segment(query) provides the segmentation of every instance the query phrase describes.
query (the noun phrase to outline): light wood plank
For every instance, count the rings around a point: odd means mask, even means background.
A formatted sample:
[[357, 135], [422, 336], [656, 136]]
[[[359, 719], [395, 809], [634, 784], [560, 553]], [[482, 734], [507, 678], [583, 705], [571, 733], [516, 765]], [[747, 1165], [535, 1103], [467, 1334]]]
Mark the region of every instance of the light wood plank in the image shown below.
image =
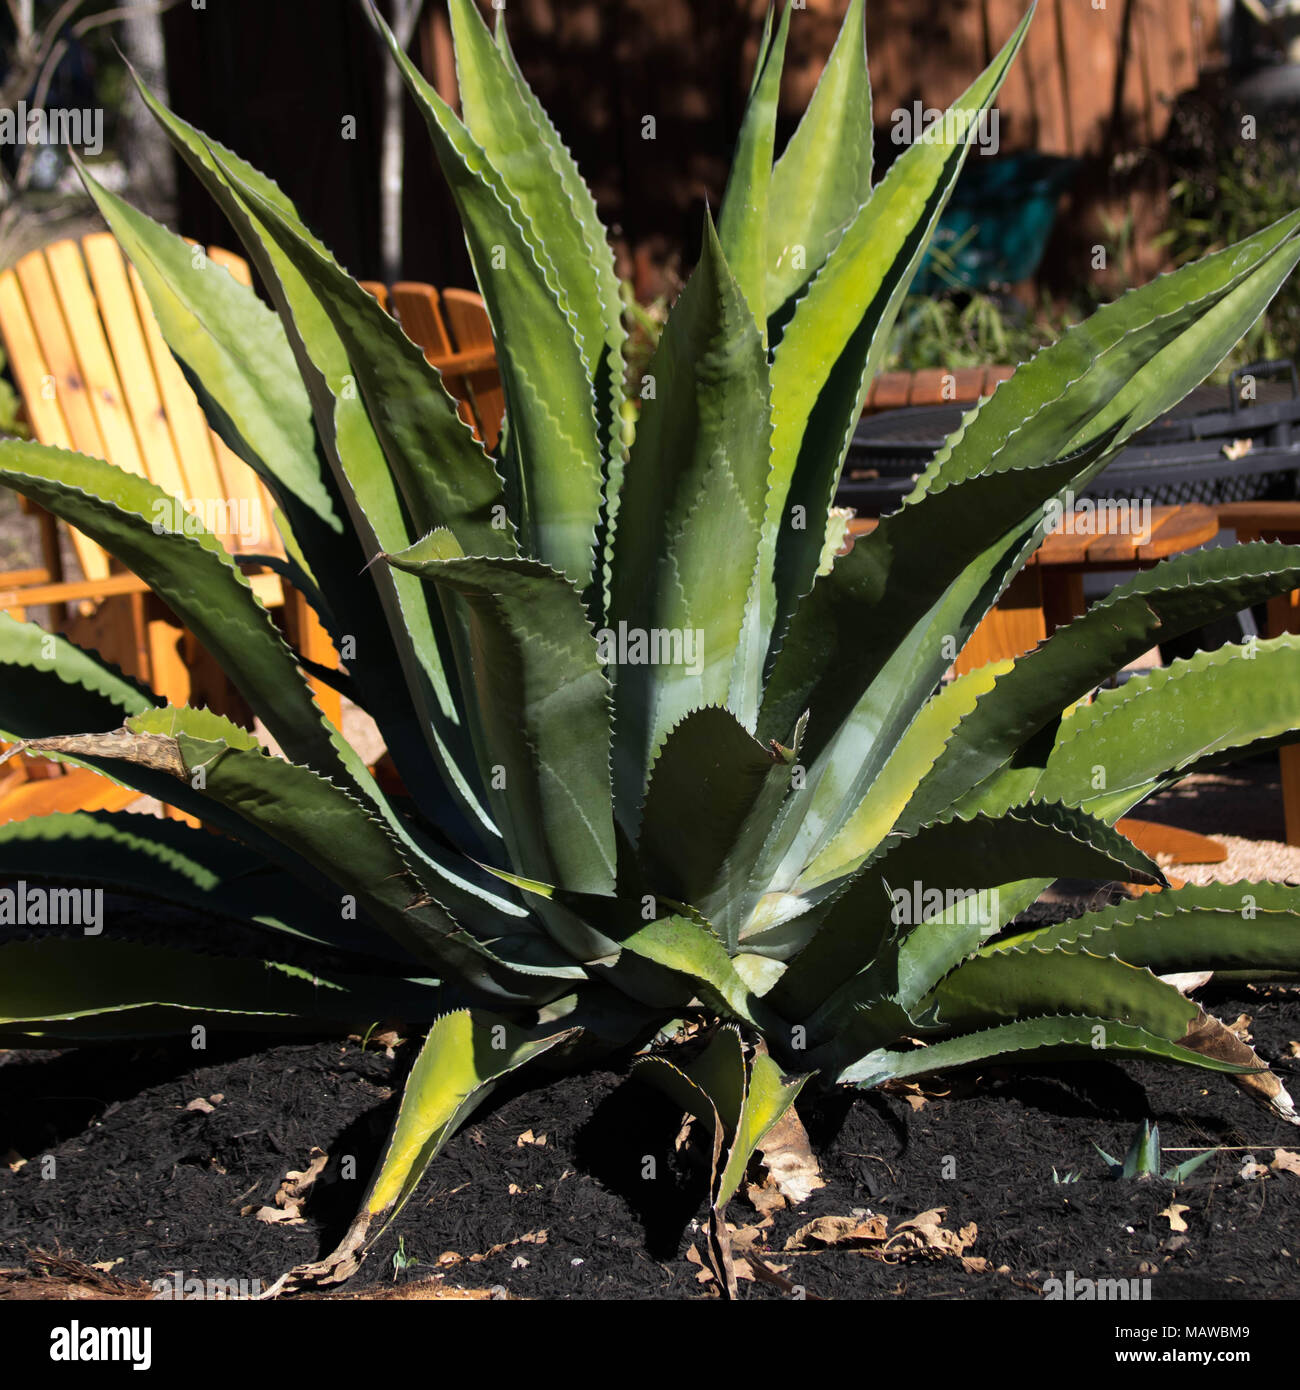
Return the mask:
[[[457, 351], [464, 352], [479, 349], [495, 349], [491, 325], [482, 297], [470, 291], [452, 288], [442, 291], [442, 307]], [[493, 369], [479, 373], [472, 373], [464, 378], [468, 392], [472, 398], [481, 436], [487, 448], [494, 449], [499, 439], [505, 404], [498, 371]]]
[[[104, 447], [96, 418], [44, 255], [38, 250], [20, 259], [14, 271], [28, 321], [34, 333], [41, 357], [39, 379], [23, 384], [24, 399], [33, 425], [51, 425], [50, 436], [36, 435], [42, 443], [72, 449], [97, 457], [104, 457]], [[113, 564], [106, 551], [74, 528], [70, 532], [82, 571], [90, 579], [107, 577]], [[62, 429], [54, 427], [51, 415], [33, 404], [44, 397], [47, 383], [52, 383]], [[18, 357], [12, 358], [17, 371]]]
[[180, 495], [189, 498], [219, 495], [222, 484], [213, 449], [213, 437], [193, 391], [163, 338], [142, 283], [132, 267], [130, 277], [151, 362], [176, 446], [182, 486]]
[[148, 345], [139, 318], [121, 250], [112, 234], [102, 233], [83, 237], [82, 245], [98, 305], [141, 452], [146, 476], [173, 497], [186, 497], [184, 479]]
[[46, 247], [46, 258], [102, 441], [103, 449], [101, 456], [119, 468], [146, 477], [142, 455], [125, 403], [123, 391], [104, 332], [79, 244], [67, 240]]
[[[213, 431], [213, 451], [227, 497], [249, 508], [259, 536], [245, 545], [240, 536], [232, 536], [230, 543], [234, 549], [248, 553], [264, 553], [284, 559], [285, 549], [273, 521], [274, 502], [258, 475]], [[207, 248], [208, 259], [231, 275], [236, 282], [248, 288], [252, 288], [252, 273], [249, 264], [243, 257], [214, 245]]]

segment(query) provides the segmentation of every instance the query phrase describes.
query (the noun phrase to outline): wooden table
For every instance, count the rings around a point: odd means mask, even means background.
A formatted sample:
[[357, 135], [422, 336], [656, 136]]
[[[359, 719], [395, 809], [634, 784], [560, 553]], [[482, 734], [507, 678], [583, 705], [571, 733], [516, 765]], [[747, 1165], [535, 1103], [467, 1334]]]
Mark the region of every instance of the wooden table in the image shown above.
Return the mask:
[[[954, 674], [962, 674], [990, 661], [1019, 656], [1085, 611], [1084, 575], [1146, 568], [1171, 555], [1202, 545], [1217, 536], [1221, 524], [1214, 508], [1198, 504], [1153, 508], [1149, 536], [1106, 529], [1111, 518], [1104, 512], [1088, 521], [1095, 526], [1091, 531], [1059, 529], [1050, 534], [974, 632], [954, 666]], [[850, 538], [869, 533], [878, 525], [876, 519], [855, 519], [849, 526]], [[1297, 507], [1296, 527], [1300, 534], [1300, 503]]]
[[[1277, 502], [1258, 501], [1220, 504], [1215, 508], [1221, 529], [1235, 531], [1239, 541], [1278, 541], [1289, 544], [1300, 543], [1300, 502]], [[1291, 744], [1280, 748], [1279, 752], [1287, 844], [1300, 845], [1300, 745]], [[1269, 600], [1265, 636], [1272, 637], [1287, 633], [1300, 633], [1300, 590]]]
[[[1150, 534], [1135, 534], [1127, 529], [1109, 530], [1110, 515], [1105, 512], [1088, 519], [1089, 531], [1079, 525], [1072, 531], [1070, 518], [1050, 534], [969, 639], [953, 667], [956, 676], [992, 661], [1018, 657], [1085, 611], [1084, 578], [1086, 574], [1147, 568], [1166, 557], [1203, 545], [1218, 535], [1222, 510], [1198, 504], [1152, 508]], [[1144, 851], [1169, 863], [1211, 863], [1226, 860], [1228, 850], [1218, 841], [1192, 832], [1125, 817], [1117, 827]], [[850, 538], [870, 533], [878, 523], [872, 518], [850, 522]], [[1297, 812], [1300, 816], [1300, 749], [1285, 749], [1284, 754], [1297, 754], [1294, 770]], [[1296, 626], [1285, 630], [1300, 631], [1300, 606], [1288, 610]], [[1294, 504], [1296, 533], [1300, 539], [1300, 504]], [[1291, 810], [1288, 806], [1288, 836], [1291, 831]]]

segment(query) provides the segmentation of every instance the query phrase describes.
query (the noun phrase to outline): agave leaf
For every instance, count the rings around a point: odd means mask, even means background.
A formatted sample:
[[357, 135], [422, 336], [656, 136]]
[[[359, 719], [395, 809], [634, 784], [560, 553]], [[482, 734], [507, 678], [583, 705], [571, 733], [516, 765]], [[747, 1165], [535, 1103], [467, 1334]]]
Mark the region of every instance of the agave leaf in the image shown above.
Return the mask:
[[1300, 547], [1242, 544], [1180, 555], [1160, 562], [1093, 603], [1087, 612], [999, 674], [991, 692], [957, 722], [952, 737], [901, 817], [903, 825], [922, 824], [990, 776], [1030, 739], [1054, 723], [1062, 711], [1093, 690], [1105, 678], [1158, 643], [1188, 632], [1223, 614], [1238, 611], [1300, 586]]
[[176, 516], [175, 501], [153, 483], [100, 460], [47, 445], [0, 441], [0, 480], [83, 531], [141, 577], [215, 658], [288, 754], [322, 771], [354, 778], [359, 761], [349, 745], [323, 718], [284, 641], [244, 577], [215, 537], [189, 520], [185, 533], [172, 530]]
[[[199, 970], [192, 952], [99, 937], [47, 937], [9, 942], [0, 947], [0, 1024], [58, 1033], [59, 1023], [138, 1010], [175, 1010], [172, 1031], [189, 1030], [197, 1012], [221, 1015], [222, 1026], [233, 1026], [237, 1014], [250, 1026], [264, 1026], [269, 1015], [321, 1026], [366, 1023], [379, 1012], [408, 1011], [411, 1017], [430, 1016], [437, 1008], [436, 982], [313, 971], [269, 960], [204, 955]], [[109, 1023], [110, 1031], [124, 1031]]]
[[732, 164], [718, 226], [718, 236], [741, 293], [758, 323], [764, 344], [768, 338], [767, 319], [776, 305], [767, 303], [766, 291], [769, 272], [769, 188], [772, 180], [775, 137], [782, 74], [793, 6], [786, 5], [774, 38], [761, 49], [753, 85]]
[[1114, 429], [1116, 448], [1162, 414], [1212, 371], [1271, 299], [1300, 256], [1298, 211], [1237, 243], [1125, 293], [1044, 348], [963, 419], [919, 479], [910, 501], [987, 470], [1031, 466], [1045, 458], [1080, 449]]
[[742, 1181], [751, 1156], [764, 1137], [791, 1106], [808, 1077], [785, 1079], [777, 1066], [762, 1048], [747, 1064], [743, 1043], [736, 1028], [726, 1025], [715, 1032], [703, 1052], [684, 1070], [659, 1056], [645, 1057], [636, 1064], [635, 1073], [665, 1093], [672, 1101], [704, 1123], [711, 1135], [709, 1243], [714, 1268], [730, 1297], [735, 1297], [735, 1281], [724, 1209]]
[[[917, 621], [989, 549], [991, 539], [1015, 530], [1065, 489], [1060, 463], [1076, 452], [1081, 464], [1069, 484], [1077, 486], [1103, 458], [1189, 391], [1222, 357], [1263, 308], [1300, 255], [1300, 213], [1245, 241], [1134, 291], [1096, 313], [1026, 364], [965, 420], [940, 451], [906, 506], [858, 543], [814, 589], [845, 588], [850, 577], [858, 575], [859, 601], [879, 609], [874, 626], [883, 628], [881, 646], [856, 657], [855, 682], [883, 666]], [[833, 671], [853, 655], [845, 643], [822, 642], [809, 669], [806, 638], [789, 662], [778, 658], [765, 698], [760, 732], [786, 722], [817, 693], [823, 670]], [[928, 564], [886, 595], [866, 576], [914, 553], [917, 545]], [[902, 539], [904, 533], [921, 534], [945, 535], [943, 548]], [[995, 574], [999, 589], [1012, 576]]]
[[768, 204], [767, 279], [765, 299], [768, 314], [783, 328], [795, 298], [823, 266], [846, 229], [871, 196], [872, 162], [872, 108], [864, 25], [865, 0], [850, 0], [837, 41], [799, 126], [772, 171]]
[[531, 560], [446, 557], [445, 538], [439, 533], [387, 561], [462, 599], [468, 622], [469, 649], [460, 673], [466, 703], [476, 714], [482, 779], [493, 787], [491, 804], [514, 863], [521, 873], [580, 893], [611, 893], [615, 883], [615, 846], [609, 768], [610, 732], [609, 687], [599, 665], [598, 650], [579, 593], [563, 574]]
[[622, 295], [611, 246], [594, 199], [571, 154], [520, 71], [509, 42], [503, 10], [497, 10], [496, 43], [519, 87], [520, 95], [559, 174], [565, 194], [581, 226], [587, 250], [589, 272], [594, 283], [603, 323], [604, 343], [593, 374], [602, 443], [606, 459], [603, 509], [597, 531], [597, 548], [602, 562], [603, 604], [609, 607], [608, 580], [613, 531], [624, 471], [626, 449], [623, 434], [623, 408], [625, 400], [624, 351], [628, 333], [624, 325]]
[[1151, 1126], [1144, 1120], [1142, 1133], [1125, 1161], [1123, 1176], [1127, 1178], [1147, 1175], [1154, 1176], [1159, 1174], [1160, 1146], [1158, 1126]]
[[559, 960], [509, 967], [461, 927], [441, 904], [444, 900], [468, 920], [484, 918], [500, 930], [499, 914], [522, 919], [523, 910], [457, 875], [451, 867], [401, 845], [390, 827], [347, 791], [307, 768], [270, 756], [237, 726], [206, 712], [166, 708], [130, 719], [124, 733], [40, 740], [33, 747], [140, 763], [201, 790], [204, 799], [226, 808], [292, 856], [284, 864], [292, 872], [300, 858], [340, 888], [338, 911], [341, 919], [352, 905], [364, 912], [418, 959], [450, 968], [487, 997], [523, 1002], [558, 995], [559, 983], [547, 985], [545, 975], [560, 979], [578, 973]]
[[642, 819], [639, 849], [647, 884], [667, 897], [693, 905], [717, 928], [732, 953], [738, 945], [753, 868], [777, 807], [788, 792], [798, 752], [759, 745], [726, 709], [707, 707], [693, 711], [670, 732], [653, 766]]
[[[884, 548], [866, 548], [860, 540], [801, 605], [768, 687], [759, 736], [780, 725], [793, 709], [809, 709], [806, 788], [798, 805], [799, 819], [774, 878], [783, 885], [796, 881], [852, 819], [971, 631], [992, 605], [1007, 580], [1036, 548], [1045, 530], [1045, 516], [1030, 503], [1095, 474], [1104, 460], [1108, 445], [1101, 440], [1082, 456], [1070, 456], [1044, 468], [986, 475], [937, 494], [927, 507], [909, 507], [885, 520], [868, 541], [887, 531]], [[937, 594], [931, 592], [935, 570], [943, 568], [933, 545], [934, 535], [950, 537], [944, 560], [960, 552], [955, 577]], [[885, 787], [874, 795], [886, 801], [892, 789]]]
[[291, 348], [277, 317], [261, 303], [255, 292], [205, 257], [196, 259], [194, 247], [104, 187], [77, 161], [83, 184], [139, 274], [164, 337], [198, 395], [205, 414], [227, 445], [263, 478], [298, 532], [309, 513], [324, 530], [338, 534], [342, 529], [317, 455], [310, 400], [299, 376]]
[[187, 911], [228, 918], [342, 950], [414, 963], [409, 954], [359, 925], [321, 911], [319, 898], [303, 894], [302, 873], [290, 877], [234, 841], [179, 822], [140, 815], [77, 811], [36, 817], [0, 825], [0, 877], [26, 878], [108, 889], [170, 903]]
[[159, 703], [157, 696], [93, 653], [79, 647], [60, 634], [49, 632], [31, 622], [20, 622], [6, 613], [0, 613], [0, 730], [7, 739], [39, 737], [75, 729], [103, 731], [120, 726], [126, 716], [141, 712]]
[[[518, 526], [524, 552], [564, 572], [583, 591], [594, 577], [596, 529], [603, 501], [602, 453], [595, 392], [560, 283], [560, 274], [533, 230], [531, 220], [487, 154], [421, 75], [372, 8], [371, 15], [384, 36], [423, 117], [464, 226], [471, 259], [497, 341], [509, 345], [499, 363], [510, 426], [504, 456], [508, 506]], [[577, 269], [566, 260], [565, 274], [587, 276], [586, 260]], [[530, 138], [543, 148], [535, 130]]]
[[953, 1032], [1036, 1015], [1089, 1011], [1181, 1044], [1201, 1012], [1199, 1006], [1148, 971], [1111, 957], [1098, 957], [1083, 951], [1070, 953], [1025, 947], [970, 959], [946, 976], [918, 1005], [935, 1024]]
[[1080, 706], [1063, 724], [1034, 792], [1035, 798], [1070, 801], [1111, 822], [1160, 787], [1222, 757], [1223, 753], [1292, 740], [1300, 726], [1300, 637], [1286, 635], [1265, 641], [1206, 652], [1134, 679], [1113, 691], [1101, 691], [1092, 705]]
[[[814, 857], [797, 880], [796, 891], [805, 893], [850, 873], [872, 854], [894, 827], [916, 788], [920, 785], [963, 720], [976, 708], [977, 701], [992, 688], [996, 679], [1012, 666], [1009, 661], [991, 663], [967, 672], [944, 685], [930, 698], [892, 750], [879, 777], [824, 850]], [[923, 823], [933, 821], [944, 808], [938, 807]]]
[[373, 297], [339, 267], [303, 229], [250, 189], [243, 189], [244, 200], [283, 251], [327, 313], [346, 352], [371, 421], [413, 523], [421, 534], [443, 526], [453, 533], [465, 553], [505, 556], [516, 550], [508, 524], [501, 481], [492, 462], [459, 415], [457, 403], [446, 390], [440, 373]]
[[1133, 965], [1144, 966], [1157, 974], [1207, 970], [1262, 971], [1300, 969], [1300, 888], [1276, 882], [1242, 882], [1184, 886], [1116, 904], [1057, 925], [1023, 933], [982, 948], [981, 955], [1027, 946], [1114, 955]]
[[360, 1265], [369, 1244], [388, 1226], [413, 1193], [429, 1164], [501, 1079], [576, 1035], [573, 1028], [539, 1038], [488, 1014], [477, 1017], [464, 1009], [439, 1017], [430, 1030], [408, 1078], [383, 1157], [358, 1216], [335, 1251], [325, 1261], [298, 1267], [278, 1281], [269, 1294], [306, 1285], [327, 1285], [348, 1279]]
[[788, 1111], [810, 1077], [798, 1076], [787, 1079], [779, 1067], [765, 1051], [758, 1051], [751, 1060], [744, 1105], [718, 1186], [717, 1205], [725, 1206], [740, 1185], [753, 1155], [769, 1132]]
[[[1066, 450], [1082, 444], [1082, 453], [1053, 458], [1052, 433], [1038, 434], [1049, 415], [1035, 389], [1017, 386], [1021, 372], [995, 394], [1034, 418], [1034, 430], [1018, 431], [994, 411], [994, 425], [979, 429], [983, 408], [953, 436], [906, 506], [857, 544], [802, 605], [769, 682], [760, 729], [810, 701], [828, 712], [824, 721], [809, 724], [809, 745], [818, 750], [831, 729], [838, 729], [810, 778], [821, 817], [813, 824], [836, 832], [878, 772], [882, 750], [891, 748], [952, 655], [1033, 548], [1047, 515], [1045, 505], [1067, 486], [1083, 486], [1123, 441], [1188, 391], [1230, 349], [1276, 291], [1300, 255], [1300, 213], [1237, 247], [1226, 261], [1211, 257], [1166, 279], [1197, 272], [1180, 283], [1184, 291], [1203, 290], [1200, 300], [1175, 302], [1158, 328], [1134, 329], [1134, 306], [1121, 301], [1098, 314], [1119, 339], [1115, 352], [1128, 361], [1123, 384], [1098, 394], [1095, 360], [1076, 384], [1067, 384], [1052, 428]], [[840, 640], [817, 637], [816, 622], [838, 607], [844, 615], [831, 618]], [[820, 851], [828, 835], [798, 841], [807, 858]], [[855, 604], [871, 609], [871, 617], [859, 612], [851, 644], [846, 631]], [[937, 553], [921, 536], [938, 534], [954, 539]], [[845, 703], [866, 686], [850, 718], [842, 715]], [[1054, 347], [1039, 355], [1031, 367], [1055, 353]], [[1066, 408], [1078, 392], [1078, 411]], [[927, 561], [912, 570], [908, 558]]]
[[759, 630], [765, 640], [782, 631], [800, 598], [808, 592], [817, 570], [820, 546], [819, 520], [828, 508], [871, 381], [882, 360], [896, 315], [966, 158], [977, 123], [993, 101], [1028, 28], [1032, 9], [987, 69], [952, 106], [942, 130], [954, 139], [918, 139], [898, 158], [837, 243], [799, 303], [774, 355], [772, 374], [773, 463], [764, 524], [764, 549], [775, 553], [774, 588], [764, 584], [759, 593]]
[[1139, 1027], [1091, 1016], [1049, 1016], [1025, 1019], [938, 1041], [911, 1051], [878, 1050], [846, 1066], [838, 1075], [839, 1082], [869, 1089], [890, 1080], [913, 1078], [958, 1066], [1029, 1053], [1051, 1056], [1094, 1058], [1102, 1048], [1106, 1053], [1145, 1055], [1227, 1073], [1243, 1073], [1249, 1068], [1209, 1058]]
[[[1001, 900], [1001, 886], [1027, 872], [1086, 879], [1163, 882], [1163, 875], [1154, 862], [1106, 824], [1069, 808], [1035, 804], [1004, 818], [954, 819], [923, 828], [914, 838], [889, 840], [823, 911], [814, 915], [819, 929], [782, 978], [772, 996], [775, 1008], [790, 1017], [836, 1021], [847, 1007], [881, 994], [895, 995], [908, 1008], [1010, 918]], [[998, 890], [995, 912], [993, 896], [946, 907], [949, 892]], [[946, 906], [936, 911], [925, 896], [938, 893]]]
[[[411, 543], [400, 494], [355, 382], [352, 364], [327, 312], [242, 193], [268, 204], [299, 229], [302, 225], [292, 204], [268, 178], [170, 112], [137, 77], [139, 92], [183, 159], [232, 223], [278, 311], [312, 403], [318, 437], [324, 445], [336, 484], [365, 552], [361, 564], [383, 550], [398, 551]], [[381, 566], [370, 570], [380, 604], [376, 613], [366, 588], [352, 583], [334, 584], [329, 598], [335, 617], [358, 647], [354, 668], [365, 695], [365, 706], [379, 724], [389, 748], [402, 762], [417, 798], [427, 798], [444, 780], [480, 836], [497, 835], [482, 804], [481, 789], [471, 785], [474, 772], [443, 667], [440, 636], [419, 581]], [[425, 800], [425, 810], [437, 821], [441, 807]], [[311, 245], [324, 257], [328, 251], [303, 230]]]
[[[703, 1051], [683, 1069], [690, 1080], [708, 1097], [722, 1127], [724, 1149], [729, 1145], [741, 1122], [748, 1094], [748, 1073], [743, 1042], [739, 1030], [733, 1025], [725, 1024], [714, 1031]], [[707, 1115], [698, 1115], [700, 1119], [709, 1120]]]
[[365, 1206], [372, 1220], [390, 1221], [414, 1189], [426, 1166], [499, 1079], [575, 1035], [571, 1028], [540, 1039], [487, 1014], [477, 1019], [466, 1009], [440, 1018], [430, 1031], [409, 1078], [383, 1160]]
[[607, 460], [621, 454], [622, 345], [626, 338], [620, 292], [611, 249], [594, 200], [573, 159], [520, 71], [509, 45], [503, 11], [498, 10], [495, 44], [471, 0], [451, 0], [450, 9], [458, 62], [459, 89], [464, 123], [529, 220], [531, 233], [555, 269], [560, 301], [573, 323], [587, 373], [595, 388], [602, 444]]
[[1180, 1183], [1216, 1155], [1217, 1150], [1210, 1149], [1170, 1168], [1164, 1175], [1165, 1180], [1174, 1183]]
[[[616, 718], [614, 764], [617, 812], [632, 838], [653, 754], [668, 732], [692, 707], [726, 704], [746, 728], [756, 718], [762, 655], [751, 648], [736, 649], [752, 587], [770, 445], [767, 410], [767, 367], [761, 340], [709, 223], [702, 258], [676, 305], [649, 370], [657, 383], [656, 398], [645, 405], [628, 465], [620, 507], [638, 523], [619, 528], [614, 547], [609, 628], [615, 638], [626, 632], [646, 643], [656, 632], [676, 636], [680, 652], [654, 664], [654, 653], [618, 666], [614, 674]], [[698, 642], [693, 667], [685, 647], [686, 640]]]
[[755, 1010], [759, 1003], [739, 974], [723, 943], [708, 927], [681, 916], [671, 916], [650, 923], [626, 939], [622, 944], [625, 950], [685, 977], [707, 1003], [725, 1016], [756, 1024]]

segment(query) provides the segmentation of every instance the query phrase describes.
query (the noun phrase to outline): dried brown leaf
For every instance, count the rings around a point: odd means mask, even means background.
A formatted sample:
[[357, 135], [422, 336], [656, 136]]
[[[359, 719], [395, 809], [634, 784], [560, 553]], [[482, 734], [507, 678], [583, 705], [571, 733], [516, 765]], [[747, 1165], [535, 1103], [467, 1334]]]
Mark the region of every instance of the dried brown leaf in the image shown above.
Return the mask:
[[1158, 1215], [1167, 1218], [1170, 1224], [1171, 1231], [1179, 1233], [1189, 1230], [1187, 1224], [1182, 1218], [1182, 1214], [1190, 1209], [1187, 1205], [1171, 1202], [1170, 1206], [1161, 1211]]
[[826, 1248], [853, 1243], [885, 1241], [888, 1233], [886, 1219], [882, 1216], [870, 1215], [863, 1218], [852, 1216], [824, 1216], [802, 1226], [785, 1243], [783, 1248], [788, 1252], [809, 1248], [811, 1242]]
[[781, 1196], [794, 1206], [802, 1204], [816, 1190], [825, 1186], [806, 1131], [795, 1109], [792, 1105], [765, 1136], [759, 1146], [762, 1162]]

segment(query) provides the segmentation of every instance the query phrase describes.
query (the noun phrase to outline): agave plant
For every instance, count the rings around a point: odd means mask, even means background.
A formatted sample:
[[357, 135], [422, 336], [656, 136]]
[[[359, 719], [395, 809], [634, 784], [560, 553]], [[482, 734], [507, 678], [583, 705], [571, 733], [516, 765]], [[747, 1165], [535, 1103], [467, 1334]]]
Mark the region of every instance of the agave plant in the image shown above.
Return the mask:
[[[643, 1048], [678, 1018], [722, 1020], [699, 1055], [659, 1053], [641, 1064], [713, 1133], [715, 1214], [805, 1082], [864, 1087], [993, 1058], [1139, 1053], [1240, 1075], [1285, 1114], [1289, 1098], [1250, 1050], [1161, 975], [1189, 970], [1279, 971], [1300, 968], [1300, 891], [1268, 883], [1161, 891], [1058, 926], [1018, 934], [1014, 920], [1057, 876], [1166, 885], [1161, 869], [1113, 827], [1128, 808], [1192, 770], [1290, 738], [1300, 723], [1300, 640], [1288, 637], [1210, 652], [1089, 697], [1120, 667], [1158, 642], [1300, 585], [1300, 548], [1240, 545], [1162, 561], [1020, 659], [947, 680], [954, 656], [1044, 535], [1051, 508], [1214, 369], [1300, 259], [1300, 214], [1123, 297], [1023, 364], [944, 444], [901, 509], [844, 554], [845, 519], [831, 505], [850, 437], [909, 281], [1026, 31], [1029, 15], [939, 126], [874, 182], [863, 0], [854, 0], [812, 103], [779, 160], [773, 142], [783, 58], [796, 8], [769, 17], [725, 202], [639, 386], [629, 448], [620, 287], [592, 195], [515, 62], [502, 24], [492, 34], [470, 0], [451, 0], [463, 112], [445, 105], [382, 27], [455, 198], [497, 341], [507, 414], [500, 447], [486, 454], [420, 350], [335, 261], [271, 180], [142, 94], [241, 238], [274, 309], [86, 175], [90, 190], [144, 281], [164, 334], [215, 427], [273, 491], [289, 557], [281, 570], [310, 600], [344, 657], [339, 673], [312, 668], [292, 651], [213, 536], [154, 529], [160, 490], [101, 461], [33, 444], [0, 444], [0, 480], [82, 529], [143, 577], [221, 663], [276, 746], [205, 710], [169, 707], [94, 655], [22, 622], [0, 622], [0, 727], [29, 752], [81, 762], [195, 816], [205, 828], [129, 815], [67, 814], [0, 827], [0, 874], [109, 886], [205, 913], [200, 949], [117, 921], [93, 938], [38, 931], [0, 946], [0, 1037], [89, 1038], [272, 1025], [326, 1030], [390, 1017], [428, 1028], [378, 1171], [343, 1246], [301, 1277], [345, 1278], [486, 1089], [524, 1063]], [[406, 791], [387, 790], [311, 700], [306, 670], [333, 683], [376, 721]]]

